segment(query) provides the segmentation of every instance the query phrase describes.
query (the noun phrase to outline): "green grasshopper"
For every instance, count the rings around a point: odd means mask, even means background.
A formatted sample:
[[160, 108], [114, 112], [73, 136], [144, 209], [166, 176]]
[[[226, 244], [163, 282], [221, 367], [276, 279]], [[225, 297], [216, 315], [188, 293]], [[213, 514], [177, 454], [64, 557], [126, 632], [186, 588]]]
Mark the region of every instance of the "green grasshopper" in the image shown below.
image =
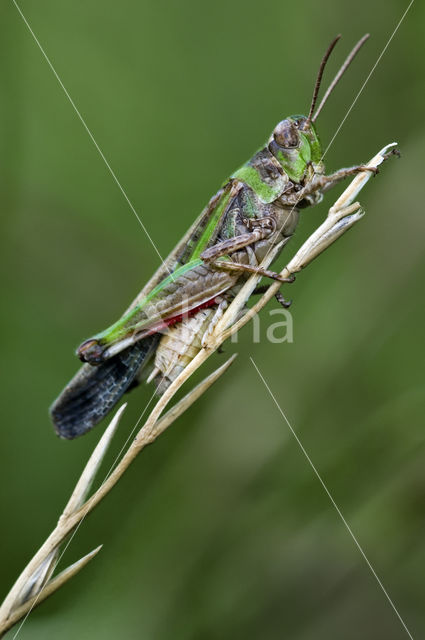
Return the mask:
[[[246, 163], [231, 176], [211, 199], [201, 214], [122, 317], [110, 327], [81, 344], [76, 352], [84, 364], [51, 407], [50, 412], [57, 433], [62, 437], [70, 439], [86, 433], [106, 415], [128, 389], [135, 385], [154, 357], [155, 365], [149, 379], [155, 378], [160, 394], [202, 347], [202, 334], [209, 331], [243, 282], [253, 273], [282, 282], [288, 282], [273, 271], [260, 268], [260, 264], [269, 251], [280, 243], [284, 245], [295, 232], [300, 210], [320, 202], [325, 192], [345, 178], [365, 170], [364, 165], [341, 169], [329, 175], [325, 174], [322, 150], [314, 123], [328, 97], [368, 36], [364, 36], [353, 49], [338, 72], [315, 111], [322, 75], [328, 58], [340, 35], [328, 47], [321, 63], [308, 116], [298, 115], [288, 117], [277, 124], [266, 144]], [[288, 305], [280, 293], [276, 297], [284, 306]]]

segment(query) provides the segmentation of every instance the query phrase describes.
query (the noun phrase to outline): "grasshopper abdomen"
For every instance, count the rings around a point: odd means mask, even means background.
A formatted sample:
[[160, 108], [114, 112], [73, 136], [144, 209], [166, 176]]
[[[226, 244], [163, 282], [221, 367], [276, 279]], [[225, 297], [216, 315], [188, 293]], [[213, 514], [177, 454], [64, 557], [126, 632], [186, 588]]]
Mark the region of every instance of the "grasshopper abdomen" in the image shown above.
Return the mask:
[[157, 386], [157, 392], [160, 396], [202, 349], [202, 339], [214, 317], [217, 307], [213, 306], [199, 311], [193, 316], [184, 320], [170, 328], [160, 341], [155, 353], [154, 368], [148, 380], [153, 380]]

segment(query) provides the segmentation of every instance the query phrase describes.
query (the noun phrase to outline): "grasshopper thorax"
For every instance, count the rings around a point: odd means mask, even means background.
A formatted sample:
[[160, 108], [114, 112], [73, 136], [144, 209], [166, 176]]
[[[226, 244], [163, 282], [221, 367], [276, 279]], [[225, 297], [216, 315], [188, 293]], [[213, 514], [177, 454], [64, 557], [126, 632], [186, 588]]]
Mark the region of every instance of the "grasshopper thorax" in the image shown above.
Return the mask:
[[280, 122], [275, 128], [268, 142], [268, 149], [278, 161], [284, 171], [293, 182], [298, 183], [302, 182], [308, 166], [311, 165], [314, 172], [318, 174], [323, 173], [324, 169], [322, 161], [322, 152], [320, 142], [313, 124], [306, 116], [298, 115], [294, 115], [288, 117]]

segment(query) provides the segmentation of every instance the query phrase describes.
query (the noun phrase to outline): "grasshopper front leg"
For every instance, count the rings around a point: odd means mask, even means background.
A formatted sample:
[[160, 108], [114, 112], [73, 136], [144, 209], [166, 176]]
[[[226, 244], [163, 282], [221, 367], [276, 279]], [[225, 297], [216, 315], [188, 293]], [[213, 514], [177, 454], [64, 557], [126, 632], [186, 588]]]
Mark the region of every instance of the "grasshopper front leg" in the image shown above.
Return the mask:
[[368, 167], [364, 165], [357, 165], [352, 167], [339, 169], [339, 170], [327, 176], [326, 175], [320, 176], [315, 176], [312, 181], [312, 184], [305, 187], [306, 195], [315, 191], [319, 188], [323, 193], [329, 190], [334, 186], [346, 178], [352, 177], [363, 171], [369, 171], [376, 175], [379, 170], [375, 167]]
[[[325, 175], [314, 175], [312, 179], [308, 182], [304, 188], [297, 192], [293, 204], [298, 202], [306, 196], [313, 194], [319, 190], [322, 192], [326, 192], [341, 181], [347, 178], [352, 177], [359, 173], [366, 171], [369, 171], [376, 175], [380, 170], [376, 167], [371, 167], [361, 164], [355, 166], [341, 169], [327, 176]], [[384, 160], [386, 160], [393, 156], [399, 157], [401, 152], [396, 148], [394, 148], [385, 154]]]
[[343, 168], [327, 176], [327, 175], [316, 174], [307, 182], [305, 186], [291, 194], [286, 194], [283, 196], [286, 205], [296, 206], [305, 198], [311, 195], [318, 194], [322, 194], [326, 192], [343, 180], [348, 177], [351, 177], [363, 171], [370, 171], [376, 174], [378, 169], [365, 166], [366, 165], [358, 165], [348, 168]]

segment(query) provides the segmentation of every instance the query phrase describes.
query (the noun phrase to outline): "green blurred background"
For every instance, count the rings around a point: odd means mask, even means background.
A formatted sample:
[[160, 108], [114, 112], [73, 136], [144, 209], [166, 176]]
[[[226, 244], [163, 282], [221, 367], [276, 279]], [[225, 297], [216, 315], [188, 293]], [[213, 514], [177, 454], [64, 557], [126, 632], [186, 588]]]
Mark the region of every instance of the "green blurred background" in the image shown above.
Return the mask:
[[[313, 460], [415, 638], [425, 636], [424, 541], [425, 478], [423, 350], [425, 260], [423, 249], [424, 58], [423, 54], [424, 4], [415, 2], [328, 153], [326, 166], [331, 170], [369, 159], [384, 143], [399, 141], [403, 159], [388, 163], [360, 196], [368, 217], [299, 277], [289, 293], [294, 300], [294, 344], [272, 345], [264, 339], [269, 316], [263, 311], [261, 344], [253, 344], [250, 326], [243, 329], [238, 345], [226, 345], [226, 354], [238, 350], [239, 358], [225, 377], [153, 446], [146, 450], [95, 513], [83, 524], [63, 559], [66, 566], [102, 542], [104, 547], [97, 559], [67, 586], [30, 615], [18, 638], [191, 640], [227, 638], [316, 640], [334, 638], [403, 639], [406, 633], [250, 363], [252, 355]], [[328, 81], [354, 42], [367, 31], [373, 35], [318, 120], [319, 134], [328, 143], [407, 6], [407, 0], [266, 2], [234, 0], [210, 2], [21, 0], [25, 14], [161, 252], [166, 255], [222, 181], [260, 146], [281, 117], [307, 110], [319, 61], [332, 36], [344, 33], [325, 75]], [[1, 475], [1, 590], [4, 595], [20, 570], [50, 531], [103, 427], [78, 441], [66, 442], [55, 438], [46, 408], [78, 367], [73, 348], [84, 338], [115, 320], [157, 267], [158, 258], [11, 2], [0, 5], [1, 152], [0, 156], [2, 293]], [[103, 471], [108, 468], [151, 395], [152, 389], [143, 386], [129, 396], [129, 406]], [[305, 239], [323, 217], [336, 192], [319, 207], [305, 212], [288, 254]], [[202, 373], [224, 361], [218, 354]]]

